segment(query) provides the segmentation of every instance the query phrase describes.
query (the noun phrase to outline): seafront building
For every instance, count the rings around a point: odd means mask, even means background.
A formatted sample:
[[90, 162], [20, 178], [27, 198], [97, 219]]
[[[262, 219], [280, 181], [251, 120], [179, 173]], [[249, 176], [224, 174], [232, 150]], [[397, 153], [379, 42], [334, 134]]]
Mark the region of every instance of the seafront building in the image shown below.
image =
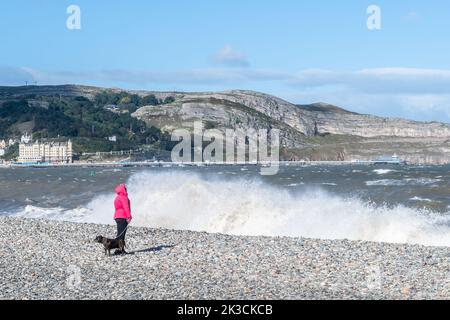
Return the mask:
[[7, 144], [6, 144], [5, 140], [0, 140], [0, 157], [5, 155], [6, 151]]
[[73, 163], [73, 156], [72, 143], [70, 139], [66, 142], [38, 142], [19, 143], [19, 153], [18, 162], [21, 163]]

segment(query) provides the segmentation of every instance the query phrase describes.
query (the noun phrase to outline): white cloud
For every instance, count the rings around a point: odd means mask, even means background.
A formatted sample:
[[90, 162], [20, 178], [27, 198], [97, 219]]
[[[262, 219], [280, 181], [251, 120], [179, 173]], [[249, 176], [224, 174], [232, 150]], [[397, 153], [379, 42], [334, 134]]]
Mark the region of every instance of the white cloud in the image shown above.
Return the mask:
[[236, 89], [243, 88], [266, 92], [276, 95], [295, 103], [328, 102], [361, 113], [410, 118], [418, 120], [434, 120], [450, 122], [450, 70], [402, 68], [377, 68], [352, 71], [341, 71], [318, 69], [305, 70], [298, 73], [289, 73], [271, 70], [240, 67], [230, 68], [225, 67], [166, 72], [156, 71], [108, 70], [85, 72], [72, 72], [68, 71], [50, 72], [28, 68], [20, 68], [0, 67], [0, 85], [21, 85], [35, 81], [39, 84], [83, 84], [116, 87], [172, 90], [175, 86], [179, 91]]
[[[21, 68], [34, 79], [43, 84], [58, 84], [77, 83], [82, 84], [86, 83], [99, 82], [107, 83], [112, 85], [119, 84], [147, 85], [158, 84], [191, 84], [193, 83], [201, 85], [220, 84], [227, 84], [251, 82], [274, 81], [284, 81], [290, 77], [288, 74], [272, 70], [240, 68], [216, 68], [200, 69], [181, 71], [170, 71], [166, 72], [156, 71], [112, 70], [106, 70], [87, 72], [73, 72], [69, 71], [47, 72], [30, 68]], [[9, 82], [0, 72], [0, 83]]]
[[315, 88], [323, 90], [340, 90], [349, 93], [412, 95], [429, 95], [450, 94], [450, 70], [401, 68], [384, 68], [366, 69], [355, 71], [338, 71], [318, 69], [311, 69], [292, 74], [275, 70], [265, 69], [239, 68], [210, 68], [179, 71], [155, 71], [117, 70], [105, 70], [85, 72], [76, 72], [66, 71], [50, 72], [29, 68], [16, 68], [0, 67], [0, 84], [22, 84], [26, 81], [36, 81], [42, 84], [80, 83], [101, 82], [114, 85], [114, 83], [121, 84], [146, 85], [159, 84], [188, 84], [193, 83], [201, 85], [216, 84], [234, 84], [265, 82], [269, 81], [276, 82], [282, 86], [290, 87], [294, 89], [307, 90]]
[[228, 66], [235, 67], [245, 67], [249, 66], [249, 62], [246, 56], [240, 52], [236, 51], [231, 45], [226, 45], [219, 50], [216, 54], [212, 56], [212, 60], [215, 64]]
[[450, 93], [450, 70], [428, 69], [400, 68], [376, 68], [372, 69], [366, 69], [350, 72], [345, 72], [326, 70], [306, 70], [301, 72], [294, 76], [290, 83], [295, 86], [300, 87], [310, 87], [333, 86], [340, 85], [359, 92], [372, 93], [421, 94], [439, 94]]
[[36, 80], [32, 74], [26, 68], [22, 68], [4, 67], [0, 66], [0, 86], [1, 84], [8, 85], [23, 85], [26, 83], [34, 83]]
[[323, 87], [319, 88], [313, 88], [285, 93], [284, 96], [288, 101], [298, 101], [303, 104], [318, 102], [327, 102], [359, 113], [411, 119], [421, 121], [437, 121], [450, 122], [450, 94], [396, 94], [391, 93], [375, 94], [359, 92], [341, 87]]

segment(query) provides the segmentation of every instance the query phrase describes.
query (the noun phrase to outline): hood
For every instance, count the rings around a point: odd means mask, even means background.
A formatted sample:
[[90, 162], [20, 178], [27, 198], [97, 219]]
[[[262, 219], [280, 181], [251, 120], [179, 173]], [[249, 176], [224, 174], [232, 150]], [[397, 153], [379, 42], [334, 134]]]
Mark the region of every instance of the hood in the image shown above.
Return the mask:
[[116, 194], [119, 195], [123, 195], [127, 196], [128, 195], [127, 193], [125, 184], [122, 184], [118, 185], [115, 189]]

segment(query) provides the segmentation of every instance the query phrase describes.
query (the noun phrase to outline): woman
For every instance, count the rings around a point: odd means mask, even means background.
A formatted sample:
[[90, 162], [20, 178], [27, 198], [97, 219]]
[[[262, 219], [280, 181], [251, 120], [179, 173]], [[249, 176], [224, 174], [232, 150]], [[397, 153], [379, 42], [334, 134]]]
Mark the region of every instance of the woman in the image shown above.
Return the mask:
[[[114, 219], [117, 225], [117, 238], [115, 239], [120, 239], [125, 241], [125, 236], [127, 229], [128, 225], [132, 219], [130, 202], [125, 184], [121, 184], [114, 189], [117, 195], [114, 201], [115, 212], [114, 215]], [[116, 254], [123, 253], [116, 250]]]

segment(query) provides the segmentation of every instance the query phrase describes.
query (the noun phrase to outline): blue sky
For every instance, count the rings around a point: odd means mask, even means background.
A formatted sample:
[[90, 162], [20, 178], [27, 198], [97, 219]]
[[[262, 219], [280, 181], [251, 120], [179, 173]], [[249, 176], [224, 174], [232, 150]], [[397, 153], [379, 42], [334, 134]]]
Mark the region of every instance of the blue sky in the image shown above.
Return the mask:
[[[21, 85], [26, 81], [47, 84], [75, 83], [132, 89], [196, 91], [210, 91], [234, 89], [248, 89], [274, 94], [295, 103], [329, 102], [358, 112], [423, 120], [450, 121], [450, 3], [445, 0], [348, 1], [252, 0], [241, 1], [229, 0], [216, 1], [148, 0], [115, 1], [97, 0], [17, 0], [0, 2], [0, 34], [2, 45], [0, 52], [0, 85]], [[81, 8], [81, 30], [66, 29], [67, 7], [73, 3]], [[368, 5], [378, 5], [381, 10], [382, 30], [367, 30]]]

